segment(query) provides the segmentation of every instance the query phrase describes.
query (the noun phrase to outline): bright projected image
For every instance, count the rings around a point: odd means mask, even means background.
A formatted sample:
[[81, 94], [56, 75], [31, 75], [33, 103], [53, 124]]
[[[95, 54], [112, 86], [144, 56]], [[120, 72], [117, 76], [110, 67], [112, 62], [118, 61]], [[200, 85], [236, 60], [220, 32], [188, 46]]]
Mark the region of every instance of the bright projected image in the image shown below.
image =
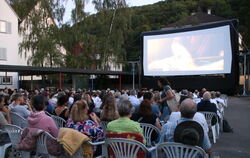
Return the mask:
[[231, 46], [230, 33], [230, 25], [200, 30], [160, 35], [145, 35], [143, 38], [143, 66], [145, 76], [156, 76], [193, 75], [216, 74], [223, 74], [231, 72], [232, 54]]

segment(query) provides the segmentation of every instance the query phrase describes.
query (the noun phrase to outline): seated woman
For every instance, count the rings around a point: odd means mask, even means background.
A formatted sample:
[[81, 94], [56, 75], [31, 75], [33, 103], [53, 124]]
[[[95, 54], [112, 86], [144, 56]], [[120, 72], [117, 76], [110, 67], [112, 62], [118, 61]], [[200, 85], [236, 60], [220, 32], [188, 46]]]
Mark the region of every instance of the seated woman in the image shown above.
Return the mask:
[[101, 121], [112, 121], [120, 117], [119, 116], [117, 109], [117, 106], [115, 100], [115, 98], [111, 96], [109, 97], [105, 100], [105, 102], [103, 107], [103, 111], [101, 113], [100, 117]]
[[99, 141], [104, 139], [104, 135], [102, 127], [99, 124], [99, 118], [94, 114], [96, 113], [90, 113], [88, 116], [88, 110], [89, 110], [87, 102], [83, 100], [80, 100], [75, 102], [71, 110], [70, 116], [67, 122], [66, 127], [72, 128], [75, 129], [91, 138], [92, 141]]
[[64, 119], [65, 120], [69, 119], [68, 118], [68, 114], [69, 116], [68, 111], [68, 107], [67, 109], [68, 103], [68, 97], [67, 95], [63, 95], [59, 97], [57, 102], [57, 106], [54, 111], [55, 115], [56, 115]]
[[10, 116], [10, 108], [9, 110], [8, 106], [3, 105], [5, 104], [5, 101], [4, 96], [0, 96], [0, 125], [10, 124], [11, 123]]
[[145, 100], [143, 101], [142, 101], [139, 107], [138, 112], [139, 113], [134, 113], [131, 118], [132, 120], [142, 123], [146, 123], [151, 124], [155, 126], [160, 130], [161, 130], [161, 126], [159, 120], [159, 119], [154, 113], [153, 115], [151, 104], [149, 101]]
[[[132, 107], [133, 107], [130, 101], [128, 100], [123, 100], [118, 106], [118, 111], [120, 118], [117, 119], [108, 123], [107, 128], [107, 132], [120, 133], [135, 133], [139, 134], [144, 138], [143, 135], [143, 133], [142, 128], [141, 128], [139, 123], [132, 120], [130, 118], [132, 114]], [[145, 143], [145, 139], [144, 139], [144, 143]]]
[[32, 97], [32, 106], [33, 106], [35, 110], [28, 118], [28, 127], [41, 129], [48, 132], [49, 133], [53, 136], [56, 137], [58, 136], [58, 133], [59, 131], [53, 119], [47, 115], [46, 115], [44, 111], [45, 107], [45, 100], [44, 96], [40, 95], [39, 95]]

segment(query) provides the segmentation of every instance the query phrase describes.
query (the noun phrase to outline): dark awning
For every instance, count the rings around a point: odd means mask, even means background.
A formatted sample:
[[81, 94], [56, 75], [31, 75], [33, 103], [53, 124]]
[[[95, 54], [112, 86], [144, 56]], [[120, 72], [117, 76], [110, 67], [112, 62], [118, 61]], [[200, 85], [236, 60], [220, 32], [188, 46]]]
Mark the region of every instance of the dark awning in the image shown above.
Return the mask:
[[33, 75], [52, 74], [60, 73], [71, 74], [78, 74], [97, 75], [132, 75], [132, 73], [130, 72], [112, 71], [102, 71], [98, 70], [80, 69], [69, 68], [55, 67], [44, 67], [28, 66], [10, 65], [0, 65], [0, 71], [5, 72], [18, 72], [20, 76], [21, 75]]

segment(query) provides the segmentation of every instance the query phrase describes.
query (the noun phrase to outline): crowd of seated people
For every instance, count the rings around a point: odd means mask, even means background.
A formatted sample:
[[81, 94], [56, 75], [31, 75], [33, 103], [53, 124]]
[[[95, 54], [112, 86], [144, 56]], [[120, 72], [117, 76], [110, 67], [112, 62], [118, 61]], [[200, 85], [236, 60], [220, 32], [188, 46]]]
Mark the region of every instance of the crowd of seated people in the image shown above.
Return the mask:
[[[101, 121], [109, 122], [107, 126], [106, 133], [136, 133], [142, 136], [143, 144], [146, 141], [144, 137], [142, 128], [140, 127], [140, 123], [145, 123], [150, 124], [158, 128], [161, 134], [154, 137], [155, 141], [159, 139], [158, 143], [165, 142], [174, 142], [173, 136], [176, 126], [180, 123], [187, 120], [192, 120], [198, 122], [204, 130], [204, 138], [202, 147], [207, 153], [211, 153], [211, 144], [208, 138], [209, 129], [204, 115], [200, 112], [204, 111], [213, 112], [219, 116], [218, 103], [226, 107], [224, 100], [220, 98], [220, 92], [210, 92], [203, 88], [200, 92], [196, 89], [193, 93], [187, 90], [183, 90], [179, 92], [181, 97], [179, 103], [176, 107], [177, 111], [171, 112], [167, 104], [166, 100], [173, 97], [172, 89], [168, 87], [168, 82], [164, 80], [159, 80], [158, 83], [163, 91], [156, 91], [144, 89], [140, 91], [134, 90], [113, 90], [93, 91], [68, 89], [62, 90], [40, 89], [30, 92], [23, 90], [16, 91], [6, 90], [0, 92], [0, 125], [11, 124], [10, 112], [14, 112], [28, 120], [28, 127], [40, 129], [46, 131], [56, 138], [58, 135], [59, 130], [54, 121], [50, 116], [46, 115], [44, 111], [62, 118], [66, 121], [65, 127], [74, 129], [86, 135], [94, 142], [105, 140], [105, 136], [103, 128], [106, 128], [101, 126]], [[169, 120], [166, 122], [166, 117]]]

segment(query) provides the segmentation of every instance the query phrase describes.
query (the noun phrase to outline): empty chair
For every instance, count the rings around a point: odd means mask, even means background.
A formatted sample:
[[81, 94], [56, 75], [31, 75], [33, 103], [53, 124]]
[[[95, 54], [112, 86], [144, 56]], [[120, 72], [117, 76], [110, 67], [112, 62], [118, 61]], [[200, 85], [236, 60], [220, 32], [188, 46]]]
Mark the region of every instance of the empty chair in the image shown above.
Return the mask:
[[66, 121], [62, 118], [58, 116], [52, 115], [51, 116], [55, 122], [55, 124], [56, 124], [58, 128], [64, 127], [66, 123]]
[[[153, 125], [145, 123], [140, 123], [140, 125], [143, 130], [143, 134], [146, 140], [146, 146], [154, 146], [154, 145], [158, 139], [159, 133], [160, 135], [160, 130], [156, 127]], [[157, 138], [154, 139], [156, 139], [155, 142], [153, 142], [152, 141], [152, 136]]]
[[[211, 129], [213, 137], [213, 142], [216, 143], [216, 140], [219, 136], [219, 124], [217, 116], [218, 115], [213, 112], [209, 112], [199, 111], [204, 114], [206, 120], [209, 128]], [[212, 120], [215, 119], [216, 121], [216, 122], [213, 126], [212, 124]]]
[[[163, 157], [172, 158], [207, 158], [208, 156], [203, 149], [197, 146], [193, 146], [181, 144], [181, 143], [166, 142], [164, 143], [158, 144], [156, 147], [156, 155], [152, 157], [159, 157], [160, 155]], [[164, 154], [162, 155], [160, 154]]]
[[[7, 132], [11, 141], [12, 148], [15, 149], [16, 149], [17, 145], [19, 142], [21, 138], [21, 135], [23, 131], [23, 129], [15, 125], [3, 125], [2, 128], [5, 129], [3, 130]], [[24, 158], [28, 157], [26, 158], [30, 157], [30, 152], [21, 151], [21, 153], [22, 157], [26, 157]]]
[[10, 116], [11, 118], [12, 124], [20, 127], [23, 128], [27, 127], [27, 119], [24, 118], [17, 113], [13, 112], [10, 112]]
[[[120, 138], [109, 138], [105, 140], [105, 143], [106, 151], [108, 151], [108, 155], [104, 155], [107, 157], [112, 153], [109, 152], [112, 152], [116, 158], [137, 158], [145, 157], [148, 151], [149, 152], [151, 151], [155, 148], [147, 149], [145, 145], [137, 141], [128, 139]], [[108, 150], [109, 149], [111, 150]]]

